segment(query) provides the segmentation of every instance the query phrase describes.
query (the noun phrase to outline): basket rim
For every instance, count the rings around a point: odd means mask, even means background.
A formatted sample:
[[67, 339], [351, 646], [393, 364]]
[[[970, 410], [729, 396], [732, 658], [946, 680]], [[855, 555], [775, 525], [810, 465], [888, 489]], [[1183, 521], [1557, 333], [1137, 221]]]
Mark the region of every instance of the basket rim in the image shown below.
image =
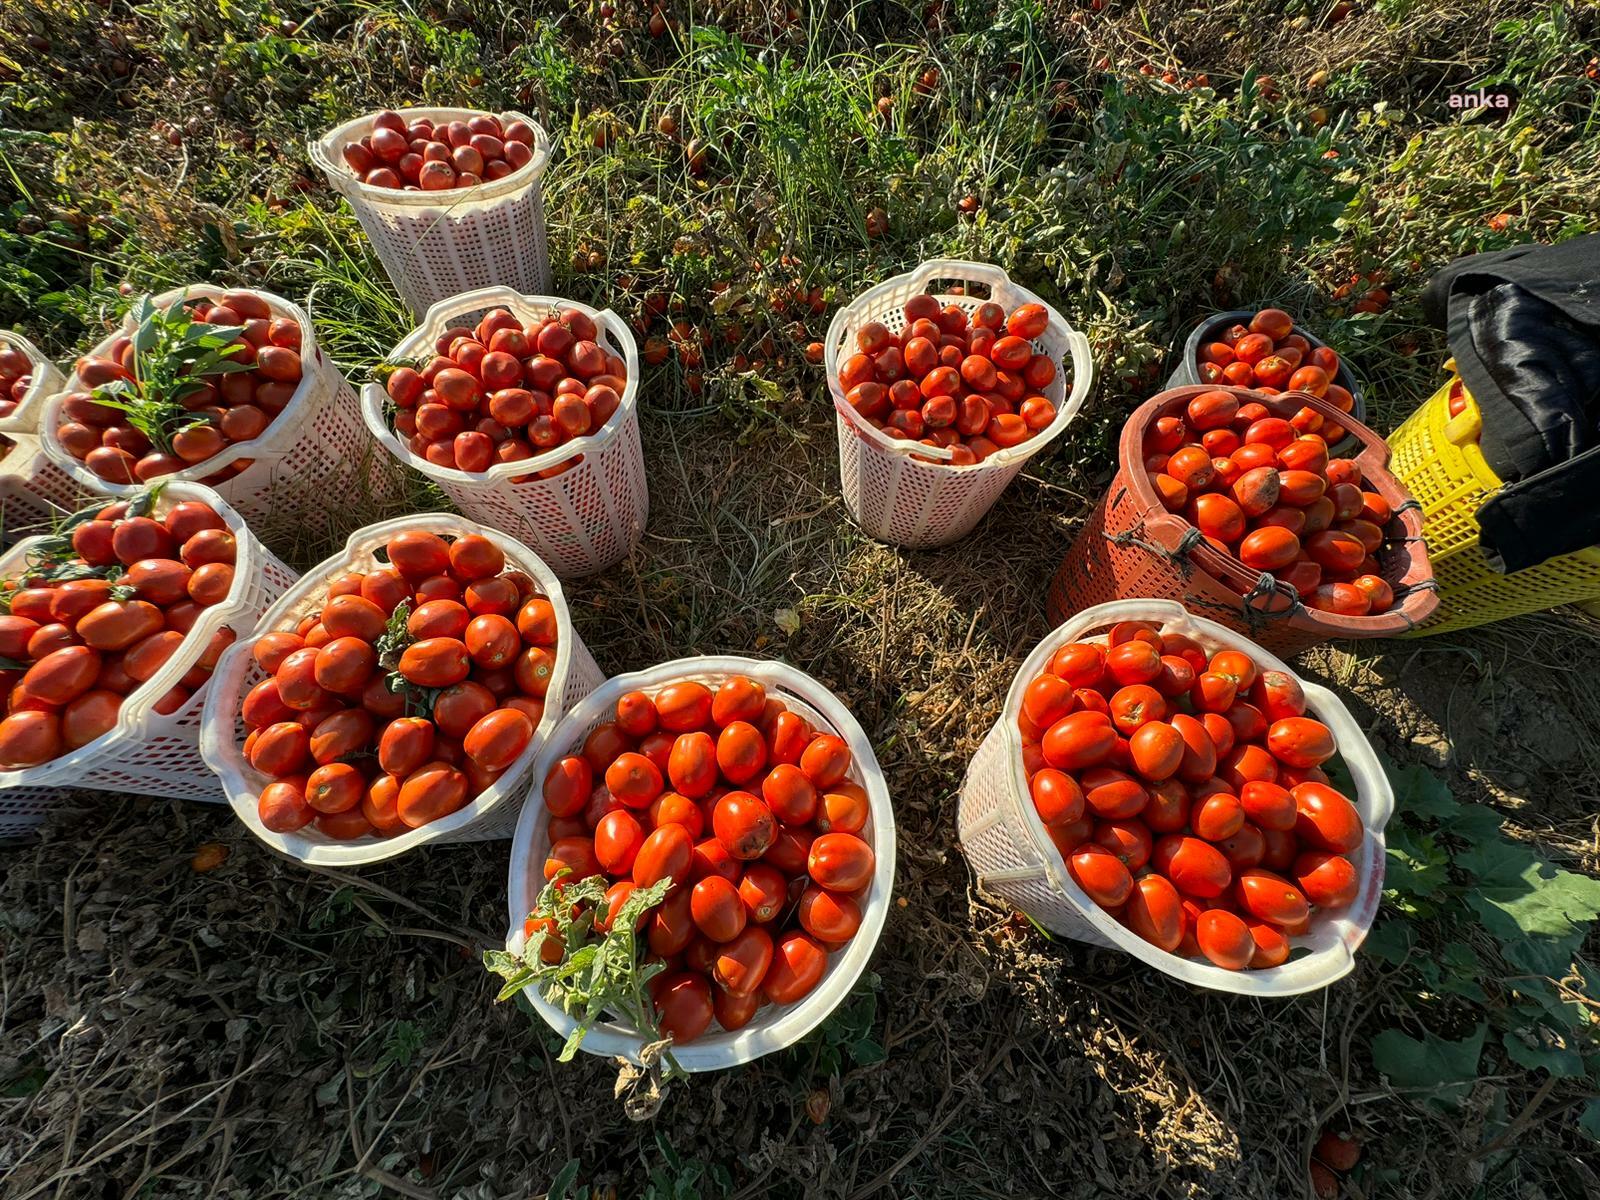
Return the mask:
[[[1326, 418], [1343, 422], [1363, 448], [1354, 456], [1368, 485], [1390, 502], [1403, 533], [1400, 542], [1406, 568], [1396, 581], [1409, 589], [1397, 604], [1384, 613], [1350, 616], [1314, 610], [1295, 611], [1283, 618], [1296, 628], [1334, 631], [1327, 636], [1389, 636], [1419, 626], [1435, 611], [1439, 602], [1436, 589], [1418, 586], [1435, 578], [1423, 536], [1423, 514], [1403, 482], [1389, 468], [1390, 448], [1377, 433], [1320, 398], [1299, 391], [1272, 396], [1247, 389], [1200, 384], [1167, 389], [1146, 401], [1127, 418], [1118, 440], [1118, 470], [1109, 488], [1126, 487], [1147, 515], [1146, 524], [1159, 539], [1168, 538], [1174, 548], [1193, 526], [1182, 513], [1170, 513], [1163, 505], [1144, 466], [1143, 437], [1158, 417], [1177, 413], [1192, 397], [1209, 392], [1226, 392], [1245, 402], [1258, 403], [1285, 419], [1300, 407], [1309, 407]], [[1242, 597], [1264, 573], [1250, 569], [1233, 553], [1224, 553], [1202, 539], [1187, 552], [1196, 567]], [[1255, 608], [1264, 613], [1278, 613], [1286, 606]]]
[[11, 436], [19, 434], [37, 435], [43, 409], [48, 398], [63, 387], [64, 379], [56, 363], [20, 332], [10, 329], [0, 329], [0, 347], [9, 344], [24, 354], [32, 365], [32, 381], [22, 400], [18, 401], [10, 416], [0, 417], [0, 434]]
[[[774, 1007], [775, 1020], [764, 1021], [765, 1007], [750, 1024], [737, 1031], [716, 1033], [674, 1050], [674, 1056], [687, 1072], [718, 1070], [745, 1063], [795, 1043], [823, 1022], [856, 985], [877, 947], [892, 902], [897, 836], [888, 786], [870, 739], [848, 708], [831, 691], [807, 673], [782, 660], [718, 655], [690, 656], [612, 677], [564, 714], [561, 725], [542, 747], [514, 834], [508, 879], [506, 948], [516, 954], [524, 943], [522, 927], [531, 905], [521, 907], [519, 897], [532, 901], [538, 891], [529, 889], [534, 839], [548, 840], [549, 814], [540, 794], [544, 778], [558, 757], [565, 755], [620, 696], [631, 690], [653, 691], [686, 678], [715, 683], [735, 674], [749, 675], [801, 707], [803, 714], [845, 739], [852, 752], [852, 776], [868, 791], [875, 869], [868, 896], [862, 905], [862, 923], [854, 938], [830, 958], [828, 969], [813, 991], [795, 1003]], [[591, 1054], [624, 1057], [636, 1063], [641, 1043], [637, 1033], [613, 1022], [595, 1023], [580, 1047]], [[523, 991], [550, 1028], [565, 1038], [577, 1024], [530, 985]]]
[[[216, 301], [229, 292], [249, 293], [261, 299], [278, 315], [295, 319], [301, 329], [301, 379], [287, 403], [255, 439], [227, 444], [221, 452], [205, 460], [148, 481], [125, 484], [102, 479], [60, 445], [56, 432], [61, 406], [69, 394], [93, 391], [80, 383], [75, 367], [59, 391], [47, 398], [39, 420], [39, 436], [47, 456], [76, 480], [94, 491], [120, 498], [132, 497], [155, 482], [199, 482], [237, 459], [253, 459], [252, 465], [215, 486], [227, 487], [263, 465], [262, 458], [278, 453], [284, 443], [308, 425], [306, 411], [321, 382], [324, 365], [309, 313], [296, 304], [276, 294], [248, 287], [228, 288], [199, 282], [148, 297], [158, 307], [166, 308], [185, 299], [200, 298]], [[84, 357], [96, 356], [131, 331], [132, 305], [114, 333], [97, 343]]]
[[[170, 691], [193, 668], [215, 634], [239, 615], [235, 611], [258, 576], [268, 553], [249, 530], [242, 516], [210, 487], [185, 480], [162, 485], [153, 500], [152, 512], [160, 516], [182, 501], [197, 500], [206, 503], [221, 517], [236, 541], [234, 577], [226, 598], [202, 611], [173, 656], [149, 679], [124, 696], [115, 726], [93, 741], [33, 767], [0, 771], [0, 789], [27, 786], [70, 785], [70, 774], [83, 769], [88, 761], [108, 755], [144, 733], [139, 727], [154, 714], [153, 703]], [[49, 535], [41, 534], [24, 539], [0, 556], [0, 578], [8, 578]], [[212, 681], [220, 669], [220, 660], [202, 689], [209, 701]], [[100, 497], [98, 508], [117, 501], [113, 497]], [[147, 494], [155, 489], [147, 484], [139, 490]]]
[[504, 306], [522, 319], [516, 308], [574, 308], [586, 314], [618, 343], [629, 374], [617, 409], [599, 429], [528, 458], [494, 465], [479, 474], [436, 465], [412, 452], [385, 418], [386, 390], [374, 381], [363, 384], [360, 393], [361, 415], [370, 432], [397, 460], [440, 483], [475, 488], [546, 470], [586, 453], [600, 453], [637, 415], [641, 385], [636, 343], [626, 323], [611, 309], [596, 309], [584, 303], [560, 297], [522, 294], [502, 285], [468, 291], [433, 305], [414, 329], [391, 350], [385, 362], [398, 362], [432, 345], [432, 340], [445, 330], [453, 317], [485, 307]]
[[[1001, 730], [1008, 784], [1050, 882], [1108, 942], [1167, 973], [1192, 984], [1219, 990], [1285, 997], [1328, 986], [1354, 968], [1354, 952], [1366, 938], [1381, 902], [1385, 863], [1384, 831], [1395, 807], [1392, 787], [1371, 744], [1343, 702], [1330, 689], [1305, 679], [1292, 667], [1244, 635], [1191, 612], [1176, 601], [1156, 599], [1117, 600], [1082, 610], [1047, 635], [1017, 670], [996, 727]], [[1339, 757], [1349, 766], [1359, 801], [1371, 805], [1371, 819], [1363, 818], [1362, 862], [1354, 862], [1362, 880], [1356, 897], [1348, 907], [1329, 913], [1325, 920], [1347, 926], [1332, 944], [1276, 967], [1234, 971], [1162, 950], [1133, 933], [1094, 903], [1072, 878], [1032, 803], [1022, 755], [1022, 740], [1015, 719], [1027, 687], [1063, 644], [1100, 638], [1110, 626], [1123, 619], [1162, 620], [1163, 630], [1203, 636], [1249, 653], [1260, 669], [1283, 672], [1295, 680], [1306, 696], [1306, 709], [1335, 731]], [[1329, 955], [1321, 978], [1285, 982], [1286, 975], [1304, 975], [1304, 963]]]
[[[1094, 365], [1088, 338], [1069, 323], [1054, 306], [1010, 278], [1005, 271], [986, 263], [936, 258], [868, 288], [838, 310], [831, 321], [824, 342], [824, 365], [829, 394], [837, 413], [854, 433], [879, 448], [901, 456], [918, 466], [956, 471], [969, 476], [1024, 463], [1054, 441], [1076, 417], [1093, 385]], [[839, 377], [839, 347], [859, 322], [866, 305], [903, 287], [925, 286], [935, 280], [953, 278], [1014, 289], [1028, 302], [1040, 304], [1048, 313], [1047, 327], [1065, 342], [1074, 373], [1070, 394], [1060, 373], [1045, 390], [1058, 393], [1062, 397], [1052, 424], [1016, 446], [1002, 448], [980, 462], [960, 467], [949, 462], [949, 449], [924, 445], [919, 441], [890, 438], [872, 426], [847, 402]], [[957, 304], [971, 298], [938, 293], [935, 299]]]
[[[552, 155], [552, 142], [539, 120], [513, 109], [498, 113], [485, 109], [420, 106], [389, 110], [373, 110], [343, 122], [308, 144], [310, 157], [345, 198], [375, 206], [435, 210], [447, 215], [461, 203], [494, 200], [540, 183]], [[342, 147], [366, 134], [382, 111], [394, 111], [403, 118], [435, 121], [466, 120], [476, 116], [494, 116], [505, 124], [518, 119], [531, 127], [534, 134], [533, 156], [528, 163], [497, 180], [485, 180], [475, 185], [432, 192], [415, 192], [377, 187], [358, 180], [342, 159]]]
[[[389, 859], [431, 842], [452, 840], [447, 836], [475, 824], [497, 808], [514, 802], [521, 780], [563, 715], [562, 698], [573, 668], [579, 639], [560, 581], [538, 555], [507, 533], [445, 512], [402, 516], [354, 530], [341, 550], [303, 574], [297, 582], [262, 613], [249, 634], [228, 647], [215, 668], [214, 677], [239, 681], [207, 692], [199, 743], [201, 757], [219, 776], [235, 814], [264, 844], [307, 865], [359, 865]], [[245, 761], [236, 735], [250, 663], [243, 661], [264, 634], [288, 628], [294, 608], [321, 594], [338, 575], [354, 568], [369, 568], [372, 552], [396, 533], [419, 530], [457, 536], [479, 533], [494, 542], [507, 557], [508, 566], [528, 572], [541, 594], [552, 603], [557, 616], [558, 642], [544, 713], [527, 746], [488, 788], [457, 811], [392, 837], [373, 834], [350, 840], [314, 839], [301, 831], [279, 833], [265, 829], [259, 819], [256, 800], [268, 780]]]

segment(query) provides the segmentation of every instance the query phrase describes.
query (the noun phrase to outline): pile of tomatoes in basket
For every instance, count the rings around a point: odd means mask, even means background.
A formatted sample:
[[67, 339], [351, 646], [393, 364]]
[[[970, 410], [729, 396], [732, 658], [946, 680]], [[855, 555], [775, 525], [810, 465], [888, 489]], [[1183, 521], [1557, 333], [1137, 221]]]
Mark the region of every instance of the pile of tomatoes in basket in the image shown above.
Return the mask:
[[474, 186], [486, 180], [499, 180], [532, 161], [535, 136], [532, 127], [519, 119], [504, 123], [496, 116], [484, 113], [464, 120], [437, 123], [421, 117], [409, 121], [400, 113], [384, 110], [374, 120], [371, 132], [341, 148], [345, 163], [362, 182], [375, 187], [413, 191], [441, 191]]
[[1364, 486], [1361, 470], [1353, 459], [1330, 459], [1328, 442], [1318, 433], [1298, 430], [1291, 420], [1275, 416], [1265, 405], [1219, 390], [1201, 393], [1189, 400], [1183, 415], [1159, 416], [1146, 436], [1144, 466], [1165, 509], [1183, 516], [1217, 549], [1293, 588], [1306, 607], [1357, 617], [1384, 612], [1394, 603], [1393, 588], [1381, 575], [1376, 557], [1394, 512], [1387, 499]]
[[[434, 356], [419, 369], [404, 365], [389, 372], [385, 388], [396, 408], [392, 423], [414, 454], [435, 465], [475, 473], [530, 458], [600, 429], [617, 412], [628, 383], [626, 362], [600, 344], [598, 326], [587, 313], [572, 307], [523, 323], [506, 308], [494, 308], [473, 327], [451, 327], [437, 337]], [[576, 464], [576, 457], [540, 471], [536, 477], [552, 477]], [[535, 475], [516, 475], [511, 482], [523, 482]]]
[[1077, 642], [1062, 646], [1025, 690], [1018, 720], [1032, 802], [1072, 876], [1089, 898], [1145, 940], [1171, 954], [1205, 958], [1226, 969], [1275, 967], [1288, 960], [1293, 936], [1306, 932], [1312, 912], [1344, 908], [1355, 898], [1361, 881], [1348, 856], [1366, 836], [1360, 814], [1320, 768], [1337, 750], [1329, 727], [1306, 714], [1303, 691], [1292, 675], [1259, 668], [1249, 655], [1233, 648], [1208, 652], [1195, 640], [1140, 621], [1124, 621], [1112, 628], [1105, 643]]
[[[864, 787], [849, 778], [851, 750], [837, 734], [817, 729], [750, 678], [735, 675], [714, 688], [689, 680], [619, 698], [614, 719], [591, 731], [579, 752], [558, 760], [542, 786], [551, 819], [546, 880], [569, 868], [573, 880], [600, 874], [612, 881], [597, 928], [624, 904], [635, 888], [672, 880], [666, 900], [640, 917], [652, 958], [668, 964], [650, 983], [662, 1030], [680, 1044], [702, 1035], [714, 1019], [729, 1032], [749, 1023], [763, 1003], [789, 1004], [809, 994], [825, 973], [828, 955], [856, 935], [877, 862], [866, 836], [870, 803]], [[563, 949], [552, 937], [541, 949], [559, 963]]]
[[[1326, 400], [1347, 414], [1355, 407], [1352, 393], [1335, 382], [1341, 368], [1338, 353], [1324, 345], [1313, 346], [1309, 339], [1295, 331], [1293, 318], [1283, 310], [1268, 307], [1255, 313], [1247, 324], [1237, 323], [1226, 329], [1220, 340], [1202, 344], [1198, 353], [1198, 372], [1202, 383], [1247, 388], [1271, 395], [1286, 391], [1304, 392]], [[1295, 415], [1296, 428], [1321, 434], [1331, 446], [1344, 438], [1347, 431], [1339, 424], [1328, 421], [1307, 407]]]
[[[0, 656], [26, 666], [0, 670], [0, 692], [8, 714], [0, 724], [0, 768], [15, 769], [38, 765], [92, 742], [115, 727], [124, 704], [133, 698], [143, 703], [145, 686], [177, 655], [190, 656], [189, 634], [206, 609], [230, 598], [235, 584], [236, 540], [223, 518], [204, 502], [189, 500], [174, 504], [161, 518], [128, 514], [129, 504], [118, 502], [36, 547], [25, 573], [0, 585]], [[221, 654], [235, 637], [225, 626], [212, 634], [185, 674], [152, 702], [154, 712], [168, 716], [180, 710], [208, 680]]]
[[839, 366], [839, 380], [847, 401], [868, 423], [892, 437], [950, 449], [949, 460], [925, 459], [953, 466], [974, 465], [1001, 449], [1025, 443], [1056, 420], [1056, 406], [1042, 393], [1058, 375], [1059, 364], [1048, 355], [1036, 352], [1033, 343], [1048, 328], [1049, 312], [1041, 303], [1025, 303], [1008, 312], [996, 302], [981, 303], [971, 314], [956, 304], [941, 306], [933, 296], [919, 293], [904, 304], [905, 329], [897, 335], [880, 321], [868, 321], [855, 332], [856, 352]]
[[[179, 381], [170, 395], [154, 396], [149, 387], [160, 372], [143, 363], [135, 389], [115, 396], [118, 407], [100, 402], [95, 390], [120, 380], [135, 380], [135, 352], [132, 338], [124, 334], [113, 341], [103, 355], [86, 356], [77, 362], [74, 377], [79, 388], [65, 396], [53, 435], [59, 445], [108, 483], [125, 484], [153, 480], [224, 455], [230, 445], [259, 438], [293, 398], [303, 379], [302, 330], [296, 318], [274, 314], [262, 296], [238, 290], [215, 302], [204, 299], [183, 301], [195, 321], [221, 328], [240, 328], [228, 360], [252, 364], [248, 370], [204, 374], [192, 381]], [[130, 419], [129, 407], [145, 411], [147, 428], [159, 424], [170, 445], [170, 452], [156, 445]], [[249, 465], [249, 460], [230, 462], [201, 482], [214, 483], [228, 479]]]
[[0, 337], [0, 418], [11, 416], [33, 383], [33, 364], [25, 352], [19, 348], [6, 344], [4, 339]]
[[450, 541], [427, 530], [394, 534], [384, 545], [389, 564], [338, 576], [330, 583], [321, 608], [302, 617], [294, 629], [264, 633], [251, 650], [265, 677], [243, 698], [244, 756], [254, 769], [270, 779], [259, 795], [258, 815], [266, 829], [286, 834], [311, 824], [328, 837], [342, 840], [403, 833], [460, 810], [496, 781], [527, 750], [540, 723], [555, 667], [559, 617], [525, 572], [507, 569], [501, 548], [483, 535], [469, 534]]

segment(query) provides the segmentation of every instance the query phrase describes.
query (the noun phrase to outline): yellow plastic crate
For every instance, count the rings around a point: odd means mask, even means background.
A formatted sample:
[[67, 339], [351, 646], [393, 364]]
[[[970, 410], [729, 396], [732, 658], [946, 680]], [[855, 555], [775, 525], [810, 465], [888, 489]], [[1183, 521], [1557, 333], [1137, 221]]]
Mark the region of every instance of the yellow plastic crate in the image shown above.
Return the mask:
[[[1407, 636], [1422, 636], [1471, 627], [1560, 605], [1600, 599], [1600, 547], [1581, 550], [1507, 576], [1493, 570], [1479, 547], [1478, 506], [1503, 485], [1480, 452], [1481, 411], [1454, 376], [1390, 436], [1391, 469], [1422, 506], [1429, 554], [1440, 589], [1440, 606], [1432, 619]], [[1455, 417], [1449, 416], [1450, 395], [1458, 389], [1465, 408]]]

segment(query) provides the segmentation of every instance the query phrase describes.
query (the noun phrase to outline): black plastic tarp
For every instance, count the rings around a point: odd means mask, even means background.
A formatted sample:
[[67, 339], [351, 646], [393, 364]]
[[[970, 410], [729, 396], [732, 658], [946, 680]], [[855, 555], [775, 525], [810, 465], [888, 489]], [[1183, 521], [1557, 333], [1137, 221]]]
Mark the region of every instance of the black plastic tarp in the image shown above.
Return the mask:
[[1600, 542], [1600, 234], [1579, 237], [1553, 245], [1530, 245], [1461, 258], [1432, 278], [1422, 298], [1428, 320], [1445, 331], [1464, 384], [1483, 412], [1482, 450], [1488, 463], [1507, 484], [1478, 509], [1481, 547], [1495, 568], [1510, 573]]

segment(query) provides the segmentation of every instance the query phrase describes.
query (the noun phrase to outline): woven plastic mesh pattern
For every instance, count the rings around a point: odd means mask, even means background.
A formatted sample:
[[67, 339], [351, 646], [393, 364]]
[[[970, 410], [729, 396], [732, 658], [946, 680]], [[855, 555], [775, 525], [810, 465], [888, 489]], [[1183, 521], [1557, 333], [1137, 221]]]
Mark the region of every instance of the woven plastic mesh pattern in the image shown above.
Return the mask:
[[[1443, 558], [1478, 544], [1479, 532], [1476, 510], [1499, 485], [1475, 447], [1479, 424], [1465, 413], [1453, 424], [1448, 412], [1451, 383], [1445, 384], [1387, 439], [1392, 452], [1391, 469], [1423, 507], [1427, 545], [1437, 570]], [[1459, 429], [1458, 438], [1471, 440], [1473, 458], [1450, 434]]]
[[[715, 1027], [675, 1053], [687, 1071], [717, 1070], [744, 1063], [793, 1043], [819, 1024], [849, 993], [877, 944], [890, 903], [895, 861], [895, 833], [892, 804], [872, 745], [853, 717], [823, 685], [786, 663], [738, 658], [701, 657], [678, 660], [612, 679], [568, 714], [551, 736], [535, 765], [536, 781], [526, 801], [514, 838], [508, 875], [509, 946], [520, 950], [522, 922], [543, 885], [542, 867], [549, 849], [549, 816], [538, 781], [559, 757], [576, 751], [595, 728], [613, 718], [617, 697], [635, 689], [651, 696], [670, 683], [692, 679], [714, 688], [735, 673], [760, 681], [769, 697], [779, 699], [818, 730], [834, 732], [850, 745], [852, 760], [847, 777], [866, 788], [870, 806], [868, 822], [859, 834], [872, 845], [878, 858], [872, 882], [858, 897], [863, 914], [858, 935], [830, 953], [823, 978], [808, 995], [789, 1005], [767, 1005], [743, 1028], [731, 1033]], [[636, 1055], [638, 1035], [614, 1022], [600, 1022], [581, 1046], [588, 1053]], [[529, 987], [524, 993], [560, 1037], [570, 1032], [573, 1022]]]
[[998, 725], [992, 728], [974, 755], [963, 782], [958, 804], [958, 828], [961, 845], [974, 871], [979, 890], [1028, 914], [1051, 932], [1100, 945], [1112, 945], [1050, 880], [1038, 845], [1034, 842], [1016, 807], [1021, 799], [1012, 793], [1003, 734]]
[[21, 351], [31, 362], [31, 384], [10, 416], [0, 417], [0, 433], [11, 435], [35, 433], [47, 398], [64, 388], [65, 380], [58, 368], [29, 340], [12, 331], [0, 330], [0, 348], [13, 348]]
[[438, 300], [480, 287], [503, 284], [531, 294], [549, 291], [550, 272], [541, 186], [536, 180], [521, 192], [495, 201], [485, 207], [456, 212], [444, 208], [419, 211], [386, 206], [369, 198], [347, 197], [396, 289], [418, 317]]
[[36, 436], [21, 434], [2, 435], [15, 443], [0, 461], [0, 529], [4, 536], [4, 546], [8, 547], [24, 536], [46, 531], [54, 515], [75, 511], [86, 502], [90, 493], [45, 455]]
[[636, 409], [624, 417], [615, 434], [597, 450], [586, 451], [576, 465], [553, 478], [514, 483], [495, 479], [481, 485], [439, 481], [440, 486], [465, 515], [514, 535], [536, 552], [564, 579], [588, 575], [624, 560], [638, 543], [649, 516], [648, 488]]
[[[541, 182], [550, 154], [549, 140], [537, 123], [523, 113], [502, 113], [505, 120], [521, 119], [535, 129], [534, 160], [511, 177], [440, 195], [439, 203], [418, 203], [419, 194], [397, 192], [361, 184], [342, 162], [342, 147], [371, 130], [372, 116], [348, 122], [312, 145], [312, 157], [352, 207], [392, 283], [418, 318], [437, 301], [487, 286], [505, 285], [525, 294], [549, 291], [550, 271]], [[438, 122], [469, 119], [478, 114], [475, 110], [418, 108], [404, 111], [407, 120], [422, 117]]]
[[1129, 600], [1084, 612], [1042, 640], [1020, 667], [997, 720], [975, 754], [963, 782], [958, 807], [959, 837], [982, 892], [1017, 907], [1053, 933], [1121, 950], [1166, 973], [1196, 985], [1247, 994], [1289, 995], [1324, 987], [1350, 970], [1353, 952], [1371, 927], [1382, 893], [1385, 859], [1383, 830], [1393, 810], [1393, 794], [1380, 763], [1357, 722], [1330, 691], [1304, 678], [1308, 712], [1330, 725], [1353, 783], [1351, 793], [1367, 835], [1359, 853], [1350, 856], [1360, 881], [1355, 899], [1345, 908], [1315, 911], [1308, 932], [1296, 938], [1296, 954], [1286, 965], [1262, 971], [1234, 972], [1159, 951], [1120, 927], [1078, 889], [1033, 807], [1021, 763], [1021, 741], [1015, 729], [1027, 680], [1034, 678], [1060, 646], [1076, 640], [1104, 641], [1105, 630], [1120, 620], [1145, 620], [1195, 639], [1209, 654], [1225, 647], [1245, 651], [1265, 670], [1290, 668], [1246, 638], [1209, 621], [1201, 621], [1169, 601]]
[[557, 459], [547, 464], [543, 454], [536, 456], [541, 467], [570, 464], [557, 476], [514, 482], [512, 470], [500, 466], [481, 476], [435, 466], [403, 446], [387, 421], [384, 391], [372, 384], [364, 388], [360, 412], [368, 434], [386, 456], [411, 467], [434, 482], [466, 516], [516, 537], [564, 579], [598, 572], [625, 559], [641, 539], [650, 507], [638, 415], [639, 367], [636, 348], [627, 327], [614, 315], [556, 297], [524, 296], [499, 287], [481, 293], [464, 293], [429, 314], [417, 329], [390, 353], [394, 361], [416, 354], [447, 328], [475, 321], [492, 308], [504, 306], [524, 321], [572, 305], [596, 319], [599, 345], [624, 360], [629, 378], [619, 409], [609, 423], [583, 444], [546, 452]]
[[[954, 467], [914, 461], [909, 455], [885, 448], [870, 439], [836, 411], [841, 487], [848, 511], [865, 532], [879, 540], [916, 549], [946, 545], [968, 534], [1027, 463], [1026, 456], [1003, 464]], [[846, 311], [847, 355], [854, 352], [854, 331], [869, 321], [879, 321], [898, 337], [907, 324], [902, 306], [925, 288], [908, 275], [906, 283], [869, 298], [858, 298]], [[1015, 285], [980, 281], [963, 295], [936, 295], [941, 307], [952, 303], [970, 314], [990, 298], [1010, 309], [1027, 302], [1040, 302], [1039, 297]], [[1055, 379], [1041, 392], [1060, 409], [1066, 399], [1071, 347], [1051, 329], [1033, 342], [1035, 351], [1055, 359], [1058, 369]], [[1036, 452], [1050, 445], [1050, 438], [1040, 433], [1032, 439]], [[958, 281], [960, 275], [940, 275], [940, 280]], [[837, 377], [830, 379], [830, 387], [839, 387]]]

